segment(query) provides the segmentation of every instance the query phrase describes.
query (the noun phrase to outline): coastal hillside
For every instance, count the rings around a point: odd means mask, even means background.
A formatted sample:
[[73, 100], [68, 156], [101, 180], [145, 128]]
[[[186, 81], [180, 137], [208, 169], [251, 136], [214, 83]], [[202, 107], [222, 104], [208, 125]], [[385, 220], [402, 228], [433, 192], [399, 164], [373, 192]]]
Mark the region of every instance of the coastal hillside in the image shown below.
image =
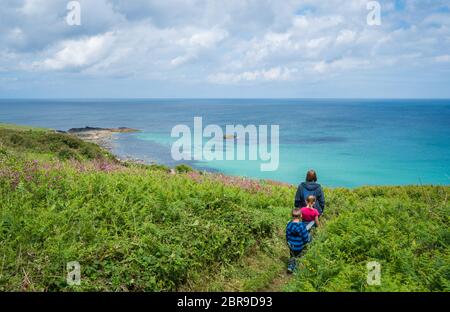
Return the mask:
[[[321, 228], [313, 232], [314, 238], [305, 255], [299, 262], [299, 269], [291, 278], [285, 274], [288, 251], [284, 236], [284, 228], [289, 218], [295, 192], [295, 186], [268, 181], [259, 181], [198, 172], [185, 166], [172, 170], [163, 166], [150, 166], [120, 162], [104, 149], [68, 134], [56, 133], [52, 130], [2, 125], [0, 131], [0, 291], [222, 291], [251, 291], [260, 290], [291, 291], [450, 291], [449, 186], [364, 187], [355, 189], [324, 189], [328, 204]], [[368, 286], [366, 263], [377, 260], [381, 266], [381, 286]], [[69, 285], [67, 281], [67, 262], [78, 261], [81, 268], [81, 285]]]
[[16, 153], [26, 154], [29, 157], [34, 156], [40, 159], [80, 160], [113, 160], [114, 156], [97, 145], [90, 142], [86, 142], [74, 136], [61, 133], [48, 129], [36, 128], [4, 124], [0, 124], [0, 147], [5, 154], [7, 149]]

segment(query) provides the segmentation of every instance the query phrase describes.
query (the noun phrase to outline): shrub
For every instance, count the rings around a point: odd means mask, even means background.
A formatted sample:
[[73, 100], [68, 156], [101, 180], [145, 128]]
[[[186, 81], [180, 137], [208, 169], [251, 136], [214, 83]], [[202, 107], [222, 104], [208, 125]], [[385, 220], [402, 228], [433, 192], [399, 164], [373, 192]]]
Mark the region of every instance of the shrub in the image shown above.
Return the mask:
[[[238, 188], [224, 185], [206, 177], [202, 183], [194, 182], [189, 175], [170, 175], [166, 171], [154, 170], [148, 175], [148, 168], [131, 167], [116, 171], [78, 171], [78, 162], [65, 162], [57, 166], [45, 166], [41, 164], [37, 167], [50, 169], [33, 171], [33, 179], [29, 181], [20, 177], [17, 187], [13, 188], [0, 182], [0, 241], [0, 254], [5, 255], [5, 266], [0, 284], [0, 290], [20, 290], [23, 270], [32, 278], [32, 290], [72, 290], [65, 282], [64, 270], [66, 262], [76, 260], [81, 263], [83, 280], [80, 290], [106, 290], [161, 291], [176, 290], [188, 283], [201, 283], [202, 272], [209, 272], [213, 277], [218, 267], [227, 268], [246, 255], [250, 255], [260, 246], [269, 246], [277, 232], [277, 218], [270, 213], [259, 211], [258, 197], [274, 206], [277, 201], [264, 193], [258, 194], [243, 192]], [[25, 168], [19, 158], [7, 164], [21, 173]], [[24, 250], [24, 256], [18, 259], [16, 254], [19, 249]], [[71, 157], [70, 149], [65, 149], [67, 157]]]
[[7, 148], [20, 152], [27, 152], [56, 155], [61, 159], [108, 159], [113, 160], [114, 158], [110, 153], [105, 151], [93, 143], [85, 142], [78, 138], [68, 134], [60, 133], [55, 133], [50, 131], [34, 130], [21, 130], [4, 128], [0, 128], [0, 142]]
[[[284, 234], [295, 192], [292, 186], [213, 174], [202, 175], [185, 165], [177, 166], [177, 172], [190, 174], [171, 175], [165, 166], [124, 165], [107, 159], [109, 154], [95, 145], [43, 131], [21, 131], [0, 128], [0, 248], [1, 262], [0, 291], [34, 290], [39, 291], [101, 290], [108, 291], [169, 291], [182, 289], [186, 285], [203, 285], [207, 278], [220, 282], [224, 279], [223, 272], [238, 265], [239, 261], [247, 257], [252, 261], [263, 252], [274, 261], [288, 255]], [[327, 204], [321, 227], [314, 232], [314, 239], [299, 263], [299, 270], [286, 287], [287, 291], [450, 291], [450, 282], [449, 187], [427, 186], [406, 186], [402, 187], [374, 187], [325, 189]], [[66, 263], [75, 260], [81, 263], [82, 283], [77, 289], [66, 284], [65, 277]], [[367, 286], [366, 281], [368, 261], [378, 261], [382, 267], [381, 286]], [[31, 157], [47, 153], [67, 161], [53, 160], [38, 161]], [[262, 265], [261, 274], [266, 274], [267, 268]]]
[[[294, 291], [449, 291], [450, 266], [444, 264], [450, 260], [448, 233], [449, 225], [450, 206], [447, 200], [450, 191], [450, 187], [427, 186], [423, 187], [404, 186], [406, 187], [365, 187], [352, 190], [334, 189], [326, 200], [330, 203], [325, 217], [329, 219], [323, 229], [319, 231], [305, 256], [300, 261], [302, 268], [285, 290]], [[367, 272], [366, 265], [370, 260], [381, 263], [381, 286], [371, 286], [366, 283]], [[358, 201], [353, 201], [353, 195], [359, 195]], [[329, 201], [330, 197], [339, 197], [339, 200]]]
[[175, 171], [178, 173], [186, 173], [191, 172], [194, 170], [191, 167], [185, 164], [180, 164], [175, 167]]
[[60, 148], [58, 152], [57, 153], [58, 157], [62, 160], [66, 160], [73, 159], [77, 160], [78, 158], [78, 157], [77, 153], [72, 150], [73, 149], [67, 148]]

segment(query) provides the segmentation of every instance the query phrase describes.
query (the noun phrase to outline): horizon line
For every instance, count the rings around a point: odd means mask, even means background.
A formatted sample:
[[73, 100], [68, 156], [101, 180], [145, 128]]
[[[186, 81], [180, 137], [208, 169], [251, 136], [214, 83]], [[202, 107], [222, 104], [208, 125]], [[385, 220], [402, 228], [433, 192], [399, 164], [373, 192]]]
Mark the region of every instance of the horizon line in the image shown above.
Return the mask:
[[391, 97], [381, 98], [369, 97], [365, 98], [361, 97], [115, 97], [111, 98], [107, 97], [51, 97], [3, 97], [5, 98], [0, 97], [0, 100], [450, 100], [450, 97], [447, 98], [443, 97], [418, 97], [414, 98], [400, 97]]

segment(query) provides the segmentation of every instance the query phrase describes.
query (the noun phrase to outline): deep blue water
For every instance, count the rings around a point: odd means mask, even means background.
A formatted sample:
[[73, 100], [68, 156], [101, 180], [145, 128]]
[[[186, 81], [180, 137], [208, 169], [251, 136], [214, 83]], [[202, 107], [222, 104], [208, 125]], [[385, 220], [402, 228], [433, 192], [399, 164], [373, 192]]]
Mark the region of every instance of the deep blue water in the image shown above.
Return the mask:
[[172, 165], [177, 164], [171, 159], [170, 149], [174, 139], [170, 137], [172, 127], [178, 124], [186, 124], [192, 128], [194, 116], [203, 117], [203, 125], [216, 124], [224, 128], [226, 124], [280, 125], [280, 158], [278, 171], [261, 172], [259, 161], [233, 161], [187, 162], [196, 167], [220, 171], [228, 174], [271, 179], [293, 183], [301, 182], [308, 168], [316, 168], [321, 183], [328, 186], [355, 186], [371, 184], [450, 184], [450, 100], [320, 100], [298, 99], [280, 100], [272, 99], [232, 100], [210, 99], [118, 100], [6, 100], [0, 100], [0, 122], [46, 127], [63, 130], [82, 126], [115, 127], [123, 126], [141, 129], [140, 133], [117, 135], [115, 152], [120, 155], [128, 155], [146, 160]]

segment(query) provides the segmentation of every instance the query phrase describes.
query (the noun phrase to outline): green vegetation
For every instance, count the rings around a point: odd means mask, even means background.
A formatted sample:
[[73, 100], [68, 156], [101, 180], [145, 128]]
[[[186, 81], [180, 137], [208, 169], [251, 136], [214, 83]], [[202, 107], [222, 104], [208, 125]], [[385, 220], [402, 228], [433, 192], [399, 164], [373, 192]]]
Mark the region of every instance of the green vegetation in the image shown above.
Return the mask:
[[[161, 166], [122, 165], [101, 156], [92, 160], [84, 152], [84, 143], [67, 135], [47, 132], [4, 130], [0, 138], [5, 150], [0, 159], [0, 253], [1, 257], [0, 290], [149, 290], [205, 289], [230, 290], [235, 287], [250, 288], [256, 274], [241, 265], [248, 277], [247, 283], [235, 267], [248, 261], [250, 253], [256, 253], [268, 259], [276, 259], [275, 250], [285, 243], [274, 239], [277, 225], [286, 218], [274, 215], [274, 210], [284, 213], [284, 204], [268, 193], [264, 195], [234, 186], [225, 186], [214, 176], [201, 175], [181, 167], [186, 173], [174, 175]], [[65, 263], [75, 260], [82, 265], [82, 285], [78, 287], [66, 285]], [[77, 155], [76, 159], [61, 161], [59, 150], [68, 147]], [[33, 158], [38, 154], [49, 155], [53, 150], [58, 157]], [[227, 282], [223, 285], [216, 283], [217, 271]], [[59, 148], [48, 148], [53, 143]], [[253, 184], [245, 184], [249, 189]], [[14, 141], [15, 136], [22, 138]]]
[[175, 167], [175, 171], [178, 173], [185, 173], [192, 172], [193, 170], [192, 168], [184, 164], [180, 164], [182, 165], [178, 165]]
[[[313, 243], [301, 261], [301, 266], [294, 280], [284, 289], [290, 291], [450, 291], [450, 233], [449, 229], [450, 207], [448, 200], [450, 193], [449, 187], [427, 186], [408, 186], [404, 187], [366, 187], [353, 190], [340, 189], [328, 190], [326, 195], [330, 205], [327, 214], [326, 226], [315, 235]], [[378, 261], [381, 265], [381, 286], [368, 286], [366, 282], [367, 276], [366, 264], [370, 261]]]
[[0, 129], [5, 129], [21, 131], [27, 130], [40, 131], [51, 131], [50, 129], [34, 127], [29, 126], [17, 125], [12, 124], [0, 123]]
[[3, 152], [6, 148], [23, 153], [36, 153], [47, 156], [48, 159], [54, 156], [62, 160], [71, 159], [81, 160], [92, 159], [113, 159], [113, 156], [96, 145], [92, 143], [85, 142], [78, 138], [67, 134], [55, 132], [51, 130], [17, 126], [12, 127], [0, 124], [0, 140]]
[[[314, 240], [306, 254], [299, 262], [300, 270], [289, 280], [284, 273], [288, 256], [283, 229], [288, 220], [295, 190], [292, 186], [275, 183], [200, 173], [182, 165], [175, 175], [163, 166], [125, 165], [114, 160], [110, 154], [93, 145], [66, 135], [44, 130], [0, 128], [0, 290], [67, 291], [107, 290], [112, 291], [234, 290], [341, 291], [449, 291], [449, 205], [447, 200], [450, 187], [367, 187], [355, 189], [326, 189], [328, 204], [322, 227], [314, 233]], [[379, 261], [382, 266], [382, 286], [367, 286], [366, 261]], [[82, 282], [80, 286], [69, 286], [66, 282], [66, 263], [77, 260], [81, 265]]]

